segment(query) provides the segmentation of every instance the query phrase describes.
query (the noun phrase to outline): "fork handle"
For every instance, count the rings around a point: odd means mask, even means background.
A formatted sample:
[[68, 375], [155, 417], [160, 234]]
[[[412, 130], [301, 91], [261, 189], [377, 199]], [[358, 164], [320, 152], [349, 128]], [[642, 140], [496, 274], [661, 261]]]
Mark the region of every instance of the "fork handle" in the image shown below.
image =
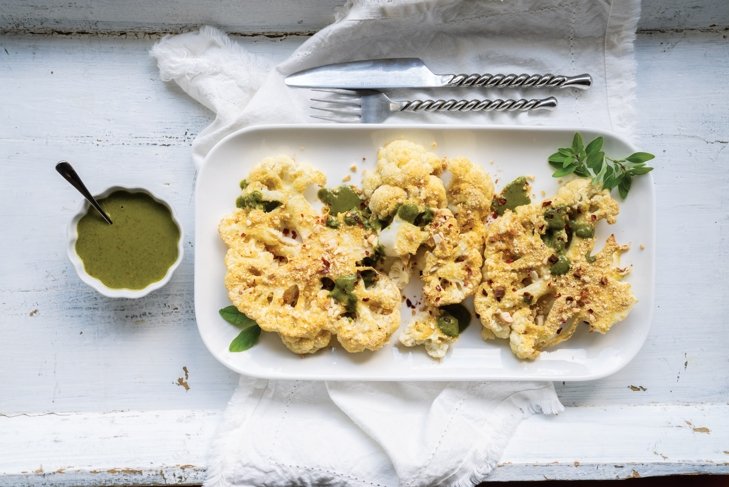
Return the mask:
[[473, 87], [496, 88], [572, 88], [584, 90], [590, 87], [592, 83], [592, 77], [587, 73], [574, 76], [554, 75], [550, 73], [544, 74], [490, 74], [453, 74], [443, 75], [447, 84], [445, 86], [454, 87]]
[[399, 111], [414, 112], [430, 112], [439, 111], [448, 112], [491, 111], [506, 112], [540, 110], [551, 110], [557, 107], [557, 99], [552, 97], [541, 99], [495, 99], [491, 100], [487, 99], [459, 100], [452, 99], [446, 100], [441, 99], [435, 100], [430, 99], [420, 100], [411, 100], [396, 102]]

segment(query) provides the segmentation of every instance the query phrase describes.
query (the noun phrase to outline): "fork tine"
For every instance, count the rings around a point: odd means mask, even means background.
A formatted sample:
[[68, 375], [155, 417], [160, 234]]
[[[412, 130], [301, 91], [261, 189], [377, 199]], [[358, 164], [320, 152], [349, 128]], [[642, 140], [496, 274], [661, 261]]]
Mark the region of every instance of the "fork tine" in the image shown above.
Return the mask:
[[315, 110], [324, 111], [338, 115], [359, 117], [360, 113], [359, 110], [347, 109], [339, 109], [322, 107], [312, 106], [310, 108]]
[[357, 107], [361, 107], [361, 103], [356, 101], [342, 100], [332, 99], [314, 98], [309, 99], [315, 102], [319, 102], [332, 104], [350, 106]]
[[350, 97], [358, 97], [359, 95], [356, 90], [336, 89], [311, 88], [311, 91], [315, 91], [319, 92], [330, 93]]
[[347, 120], [325, 117], [314, 115], [310, 115], [311, 118], [338, 123], [354, 123], [358, 121], [356, 120]]

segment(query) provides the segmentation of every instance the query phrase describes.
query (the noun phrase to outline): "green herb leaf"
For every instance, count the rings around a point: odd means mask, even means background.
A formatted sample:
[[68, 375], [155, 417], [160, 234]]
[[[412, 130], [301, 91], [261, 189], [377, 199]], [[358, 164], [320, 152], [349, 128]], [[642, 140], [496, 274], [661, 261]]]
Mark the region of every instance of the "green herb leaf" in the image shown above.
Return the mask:
[[597, 137], [590, 142], [585, 149], [585, 150], [588, 155], [601, 152], [602, 147], [604, 142], [602, 137]]
[[556, 178], [557, 178], [565, 176], [574, 172], [576, 166], [572, 165], [557, 170], [551, 175]]
[[262, 331], [259, 326], [255, 325], [247, 328], [241, 331], [236, 338], [232, 340], [229, 346], [229, 352], [241, 352], [250, 348], [256, 344]]
[[630, 176], [625, 176], [621, 181], [618, 186], [618, 190], [620, 195], [624, 200], [630, 190], [632, 184], [632, 180]]
[[578, 154], [583, 151], [584, 151], [584, 144], [583, 139], [580, 133], [578, 132], [579, 133], [575, 133], [573, 138], [572, 147], [573, 151]]
[[630, 174], [633, 175], [641, 175], [646, 174], [654, 169], [651, 167], [642, 166], [644, 167], [636, 167], [632, 169], [631, 168]]
[[246, 329], [253, 326], [258, 326], [256, 322], [248, 317], [244, 314], [239, 311], [235, 306], [231, 305], [219, 310], [219, 313], [223, 319], [224, 319], [229, 323], [237, 327], [242, 329]]
[[631, 162], [636, 163], [646, 162], [655, 158], [653, 154], [642, 152], [636, 152], [627, 157], [626, 160]]

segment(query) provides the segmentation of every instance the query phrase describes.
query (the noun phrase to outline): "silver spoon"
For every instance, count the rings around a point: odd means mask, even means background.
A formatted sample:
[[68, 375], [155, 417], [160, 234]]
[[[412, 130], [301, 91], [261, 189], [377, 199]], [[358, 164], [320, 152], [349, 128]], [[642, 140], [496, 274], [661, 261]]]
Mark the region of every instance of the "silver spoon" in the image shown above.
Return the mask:
[[60, 161], [55, 167], [58, 173], [80, 192], [99, 213], [108, 224], [112, 224], [112, 221], [88, 190], [76, 172], [71, 165], [71, 164], [65, 161]]

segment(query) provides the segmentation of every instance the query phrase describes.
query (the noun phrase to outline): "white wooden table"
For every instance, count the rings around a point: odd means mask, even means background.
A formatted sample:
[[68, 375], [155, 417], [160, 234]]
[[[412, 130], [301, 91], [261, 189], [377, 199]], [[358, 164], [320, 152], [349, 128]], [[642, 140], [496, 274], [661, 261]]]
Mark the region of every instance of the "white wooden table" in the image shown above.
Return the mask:
[[[192, 297], [193, 282], [192, 203], [194, 174], [189, 147], [195, 135], [211, 121], [211, 114], [173, 87], [162, 83], [147, 50], [160, 35], [148, 32], [175, 31], [196, 23], [214, 23], [244, 34], [236, 40], [274, 60], [282, 60], [306, 39], [305, 34], [326, 24], [338, 0], [293, 2], [254, 0], [233, 5], [227, 2], [185, 0], [186, 7], [167, 12], [140, 0], [127, 2], [80, 0], [76, 2], [8, 0], [0, 3], [0, 200], [2, 224], [0, 271], [0, 485], [73, 485], [198, 483], [204, 480], [207, 448], [222, 410], [236, 383], [236, 376], [215, 361], [202, 345], [195, 326]], [[657, 224], [657, 309], [649, 339], [636, 359], [620, 373], [595, 382], [558, 384], [559, 396], [568, 409], [556, 418], [532, 417], [521, 425], [492, 478], [496, 480], [611, 478], [689, 473], [729, 473], [729, 149], [729, 2], [714, 0], [683, 2], [646, 1], [637, 43], [639, 132], [642, 149], [656, 153]], [[170, 199], [187, 229], [185, 261], [166, 288], [138, 301], [104, 299], [79, 281], [65, 256], [65, 225], [79, 204], [79, 197], [52, 169], [59, 159], [72, 160], [92, 189], [124, 181], [141, 183]]]

